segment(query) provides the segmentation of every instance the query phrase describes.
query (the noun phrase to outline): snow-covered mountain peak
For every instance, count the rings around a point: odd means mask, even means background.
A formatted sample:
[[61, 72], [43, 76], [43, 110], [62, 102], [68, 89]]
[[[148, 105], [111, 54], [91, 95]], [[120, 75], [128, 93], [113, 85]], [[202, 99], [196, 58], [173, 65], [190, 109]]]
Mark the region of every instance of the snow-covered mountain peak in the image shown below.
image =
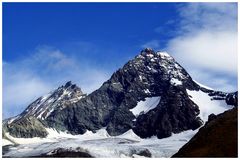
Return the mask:
[[174, 60], [174, 59], [170, 54], [165, 51], [159, 51], [155, 52], [154, 50], [150, 48], [147, 48], [143, 50], [142, 49], [141, 54], [137, 57], [141, 58], [145, 58], [143, 57], [147, 58], [151, 58], [149, 59], [154, 58], [158, 58], [168, 60]]
[[161, 75], [161, 79], [162, 79], [171, 83], [170, 84], [177, 86], [178, 85], [182, 85], [182, 84], [190, 79], [189, 75], [182, 66], [179, 65], [171, 55], [164, 51], [159, 51], [155, 52], [154, 50], [150, 48], [145, 48], [147, 49], [142, 50], [140, 54], [135, 57], [134, 59], [129, 61], [125, 66], [124, 64], [123, 71], [126, 72], [135, 72], [140, 76], [138, 76], [141, 81], [144, 81], [144, 77], [148, 76], [147, 75], [151, 77], [155, 77], [157, 75]]
[[65, 84], [66, 85], [61, 86], [55, 90], [43, 96], [42, 96], [29, 105], [24, 112], [22, 112], [20, 116], [18, 118], [31, 116], [35, 117], [39, 119], [43, 119], [47, 118], [50, 114], [56, 110], [60, 110], [66, 107], [71, 104], [75, 103], [86, 96], [76, 84], [72, 84], [72, 82], [70, 81]]

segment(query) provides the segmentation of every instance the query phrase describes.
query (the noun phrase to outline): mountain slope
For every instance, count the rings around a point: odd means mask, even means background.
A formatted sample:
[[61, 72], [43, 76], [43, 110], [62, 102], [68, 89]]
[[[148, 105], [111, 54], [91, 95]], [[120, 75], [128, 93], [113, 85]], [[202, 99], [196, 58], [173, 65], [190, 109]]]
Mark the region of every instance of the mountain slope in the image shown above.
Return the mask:
[[[120, 69], [113, 74], [110, 79], [106, 82], [97, 90], [77, 103], [63, 110], [51, 115], [47, 119], [49, 126], [60, 129], [65, 129], [69, 131], [73, 134], [81, 134], [88, 130], [94, 131], [106, 126], [109, 135], [118, 135], [123, 133], [132, 128], [133, 128], [135, 133], [142, 137], [149, 137], [153, 135], [158, 135], [160, 138], [169, 136], [172, 132], [176, 133], [185, 130], [198, 128], [201, 124], [201, 120], [197, 116], [199, 113], [198, 107], [189, 99], [185, 88], [198, 90], [199, 86], [195, 83], [187, 73], [171, 56], [164, 52], [155, 52], [150, 49], [146, 49], [132, 60], [131, 60]], [[144, 132], [138, 124], [141, 123], [141, 115], [134, 115], [131, 111], [139, 102], [144, 100], [149, 97], [161, 97], [161, 102], [157, 104], [155, 108], [147, 113], [153, 111], [158, 118], [161, 115], [170, 115], [168, 108], [174, 108], [178, 106], [178, 110], [185, 114], [181, 115], [186, 118], [182, 121], [177, 119], [176, 121], [169, 121], [163, 122], [163, 125], [158, 125], [158, 121], [156, 120], [155, 125], [151, 127], [152, 132], [140, 134]], [[179, 97], [175, 102], [170, 99], [175, 99]], [[187, 108], [188, 113], [184, 112]], [[151, 116], [146, 113], [143, 115]], [[167, 96], [166, 93], [170, 93]], [[164, 107], [160, 107], [161, 104]]]
[[45, 119], [55, 110], [60, 110], [64, 108], [68, 105], [76, 102], [85, 96], [82, 92], [80, 88], [74, 84], [70, 83], [72, 82], [70, 81], [65, 84], [65, 85], [58, 88], [58, 89], [53, 92], [51, 92], [48, 94], [39, 98], [27, 107], [25, 111], [22, 113], [21, 113], [20, 117], [24, 117], [33, 116], [39, 119]]
[[56, 110], [61, 110], [70, 104], [75, 103], [86, 95], [82, 93], [81, 89], [74, 84], [73, 85], [70, 81], [65, 84], [65, 85], [60, 87], [52, 92], [51, 92], [46, 95], [39, 98], [29, 105], [21, 114], [17, 116], [3, 121], [3, 129], [5, 132], [9, 132], [11, 136], [18, 137], [27, 137], [25, 138], [34, 137], [46, 137], [48, 133], [47, 132], [45, 128], [47, 127], [47, 126], [44, 120]]
[[[178, 133], [183, 131], [200, 127], [204, 122], [201, 109], [206, 109], [206, 107], [213, 107], [212, 111], [217, 114], [222, 112], [227, 109], [225, 101], [227, 95], [226, 93], [214, 91], [201, 86], [194, 82], [186, 70], [177, 63], [170, 55], [165, 52], [155, 52], [151, 49], [147, 48], [134, 58], [128, 62], [121, 68], [114, 73], [108, 81], [104, 82], [100, 88], [87, 96], [83, 96], [80, 91], [73, 98], [74, 100], [66, 98], [62, 101], [57, 99], [62, 95], [66, 95], [66, 88], [73, 87], [66, 84], [63, 91], [56, 91], [57, 103], [52, 102], [50, 97], [50, 102], [44, 97], [40, 98], [27, 108], [20, 116], [22, 118], [33, 116], [47, 128], [54, 128], [61, 131], [67, 131], [72, 134], [82, 134], [89, 130], [95, 132], [104, 127], [111, 136], [119, 135], [131, 129], [139, 136], [143, 138], [150, 137], [155, 135], [159, 138], [169, 137], [173, 133]], [[14, 132], [19, 130], [11, 130], [8, 128], [14, 128], [18, 122], [18, 118], [5, 121], [4, 125], [5, 131], [14, 136], [18, 135], [28, 137], [39, 136], [35, 134], [26, 135]], [[198, 104], [194, 101], [207, 97], [210, 102], [214, 102], [214, 106]], [[42, 105], [43, 98], [47, 105]], [[208, 112], [204, 114], [212, 114]], [[219, 106], [221, 108], [216, 110]]]
[[210, 118], [204, 127], [202, 127], [196, 135], [186, 144], [175, 154], [174, 153], [173, 157], [236, 157], [238, 156], [237, 131], [237, 120], [238, 122], [237, 115], [237, 109], [236, 107], [232, 109], [216, 116], [212, 115], [211, 114]]

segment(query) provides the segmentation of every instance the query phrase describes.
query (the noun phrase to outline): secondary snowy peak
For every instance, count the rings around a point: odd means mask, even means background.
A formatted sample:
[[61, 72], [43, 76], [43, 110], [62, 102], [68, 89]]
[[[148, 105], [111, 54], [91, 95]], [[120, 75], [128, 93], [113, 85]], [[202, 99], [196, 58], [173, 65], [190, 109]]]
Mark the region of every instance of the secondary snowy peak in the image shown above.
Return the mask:
[[76, 84], [72, 84], [71, 81], [69, 81], [63, 86], [62, 86], [55, 90], [39, 98], [29, 105], [26, 109], [21, 115], [21, 117], [26, 117], [31, 116], [35, 117], [39, 119], [44, 119], [48, 117], [52, 112], [56, 110], [60, 110], [71, 104], [75, 103], [85, 96], [81, 90]]

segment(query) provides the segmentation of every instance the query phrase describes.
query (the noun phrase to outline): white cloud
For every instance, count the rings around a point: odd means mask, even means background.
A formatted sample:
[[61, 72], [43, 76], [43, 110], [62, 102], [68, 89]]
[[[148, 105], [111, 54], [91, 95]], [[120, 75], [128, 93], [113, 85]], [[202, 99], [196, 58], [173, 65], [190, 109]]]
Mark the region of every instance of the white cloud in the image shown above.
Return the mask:
[[40, 96], [49, 92], [52, 87], [48, 83], [43, 81], [40, 77], [41, 76], [36, 76], [28, 71], [31, 69], [26, 69], [22, 68], [17, 64], [13, 64], [5, 62], [3, 64], [3, 117], [5, 118], [14, 115], [19, 114], [23, 109], [27, 107], [27, 105]]
[[[231, 81], [233, 77], [237, 77], [237, 5], [233, 3], [188, 3], [180, 6], [178, 10], [181, 19], [179, 23], [180, 25], [177, 32], [177, 36], [169, 41], [167, 45], [166, 50], [174, 56], [177, 61], [187, 69], [194, 79], [213, 88], [219, 89], [223, 89], [226, 91], [237, 89], [237, 84], [230, 84], [229, 81]], [[201, 73], [204, 71], [209, 79], [199, 78], [201, 77], [194, 73]], [[221, 73], [222, 77], [214, 75]], [[216, 81], [213, 85], [212, 81]]]
[[180, 31], [185, 31], [183, 32], [190, 31], [188, 32], [198, 31], [202, 29], [207, 30], [237, 30], [237, 4], [235, 3], [188, 3], [179, 6], [178, 11], [179, 14], [181, 19], [180, 21], [181, 27]]
[[97, 67], [91, 64], [87, 64], [76, 58], [63, 53], [60, 50], [45, 46], [37, 48], [32, 54], [31, 56], [14, 62], [3, 62], [3, 113], [4, 118], [18, 114], [24, 110], [31, 102], [37, 98], [55, 89], [70, 80], [74, 83], [81, 87], [84, 93], [89, 93], [101, 86], [101, 84], [109, 78], [110, 72]]
[[237, 74], [237, 35], [232, 32], [211, 32], [204, 31], [192, 36], [179, 36], [172, 40], [168, 44], [168, 50], [170, 53], [174, 53], [174, 56], [180, 63], [189, 68], [193, 66], [195, 67], [208, 69], [212, 71], [223, 72], [227, 74]]
[[225, 78], [226, 76], [222, 74], [215, 74], [212, 72], [207, 71], [209, 70], [202, 70], [198, 68], [196, 69], [191, 69], [191, 77], [198, 82], [199, 82], [206, 85], [212, 87], [210, 88], [216, 89], [222, 91], [236, 91], [236, 88], [235, 83], [237, 83], [237, 81], [236, 77], [229, 78]]
[[[40, 96], [49, 92], [52, 87], [47, 84], [41, 80], [30, 76], [26, 76], [26, 73], [22, 73], [20, 74], [13, 76], [15, 77], [4, 78], [3, 93], [3, 111], [4, 117], [7, 117], [18, 114], [23, 111], [23, 109], [27, 107], [27, 105], [34, 101], [34, 100]], [[6, 75], [4, 76], [10, 76], [8, 75], [4, 74]]]

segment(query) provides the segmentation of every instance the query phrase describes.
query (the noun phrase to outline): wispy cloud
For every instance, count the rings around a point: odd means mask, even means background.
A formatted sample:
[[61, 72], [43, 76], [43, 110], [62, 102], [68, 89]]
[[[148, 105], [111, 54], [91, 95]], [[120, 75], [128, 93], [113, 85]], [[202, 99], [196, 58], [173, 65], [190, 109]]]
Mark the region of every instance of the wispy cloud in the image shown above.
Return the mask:
[[225, 32], [211, 32], [203, 31], [195, 35], [189, 35], [185, 36], [185, 35], [177, 37], [168, 43], [168, 51], [174, 54], [174, 57], [179, 61], [185, 66], [189, 68], [194, 67], [205, 69], [209, 69], [209, 71], [223, 72], [227, 74], [237, 74], [237, 37], [236, 33], [232, 33], [227, 31]]
[[185, 34], [186, 32], [190, 32], [202, 30], [209, 30], [216, 31], [222, 30], [220, 31], [228, 30], [237, 30], [237, 3], [187, 3], [185, 4], [181, 4], [176, 7], [178, 7], [177, 9], [181, 19], [180, 18], [179, 22], [181, 26], [180, 32], [181, 31]]
[[[171, 39], [168, 43], [166, 50], [174, 56], [177, 61], [185, 67], [196, 80], [208, 85], [217, 89], [223, 89], [227, 91], [237, 89], [236, 81], [237, 73], [237, 5], [233, 3], [189, 3], [178, 6], [178, 11], [180, 16], [179, 25], [177, 29], [177, 33], [175, 38]], [[196, 75], [205, 75], [204, 78]], [[220, 74], [223, 76], [214, 76]], [[229, 81], [235, 82], [230, 84]]]
[[58, 49], [46, 46], [42, 46], [37, 48], [30, 56], [15, 62], [3, 62], [3, 108], [4, 118], [18, 114], [30, 103], [37, 98], [62, 85], [67, 81], [71, 80], [82, 88], [83, 92], [89, 93], [101, 86], [102, 83], [109, 78], [110, 72], [102, 69], [91, 64], [87, 64], [83, 62], [75, 57], [72, 57], [68, 54], [62, 52]]
[[14, 66], [11, 64], [6, 64], [6, 62], [3, 66], [3, 116], [4, 118], [18, 114], [26, 107], [27, 103], [29, 104], [31, 102], [39, 96], [40, 96], [49, 92], [52, 87], [48, 82], [44, 82], [39, 76], [35, 76], [27, 71], [25, 70], [19, 70]]

